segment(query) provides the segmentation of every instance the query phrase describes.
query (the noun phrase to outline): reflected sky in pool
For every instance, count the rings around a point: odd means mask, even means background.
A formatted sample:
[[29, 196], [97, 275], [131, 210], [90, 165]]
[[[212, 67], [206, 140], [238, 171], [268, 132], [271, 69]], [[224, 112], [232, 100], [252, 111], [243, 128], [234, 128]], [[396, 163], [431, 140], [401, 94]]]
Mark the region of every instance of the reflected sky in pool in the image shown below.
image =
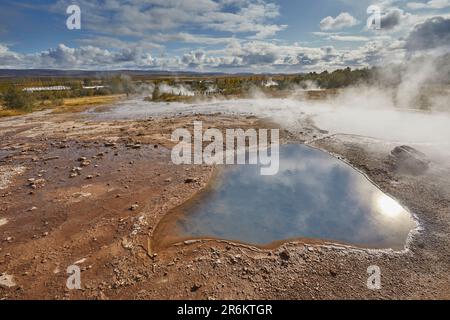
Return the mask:
[[261, 176], [259, 166], [245, 165], [226, 167], [209, 189], [165, 217], [155, 232], [157, 242], [168, 244], [191, 238], [215, 238], [238, 241], [259, 246], [269, 246], [276, 242], [297, 239], [317, 239], [373, 248], [382, 248], [403, 249], [409, 232], [417, 226], [410, 214], [394, 200], [383, 193], [364, 176], [348, 165], [324, 152], [302, 145], [285, 145], [280, 147], [280, 170], [276, 176]]

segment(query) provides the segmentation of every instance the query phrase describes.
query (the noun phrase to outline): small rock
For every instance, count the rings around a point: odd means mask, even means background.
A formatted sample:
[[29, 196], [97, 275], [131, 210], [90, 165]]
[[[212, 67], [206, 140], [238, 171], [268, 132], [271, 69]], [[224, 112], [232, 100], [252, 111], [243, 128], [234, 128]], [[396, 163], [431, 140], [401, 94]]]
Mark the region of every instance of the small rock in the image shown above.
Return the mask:
[[190, 291], [192, 292], [196, 292], [197, 291], [201, 288], [201, 284], [197, 284], [197, 283], [192, 286]]
[[86, 167], [90, 165], [91, 163], [91, 161], [90, 160], [86, 160], [80, 163], [82, 164], [79, 164], [83, 167]]
[[288, 251], [287, 250], [283, 250], [285, 251], [282, 251], [279, 255], [282, 260], [287, 261], [290, 259], [290, 255]]
[[75, 265], [82, 264], [87, 261], [87, 258], [83, 258], [73, 263]]
[[187, 184], [198, 182], [198, 179], [194, 178], [188, 178], [183, 181]]
[[407, 145], [395, 147], [391, 152], [390, 157], [394, 166], [396, 170], [402, 173], [417, 175], [423, 174], [429, 167], [431, 162], [425, 154]]
[[6, 225], [8, 223], [8, 219], [4, 218], [1, 218], [0, 221], [0, 226]]
[[16, 286], [16, 284], [12, 275], [9, 275], [5, 273], [0, 275], [0, 286], [6, 287], [9, 288]]
[[27, 180], [31, 183], [29, 183], [29, 186], [34, 189], [41, 188], [45, 186], [46, 180], [42, 178], [38, 179], [37, 179], [32, 178]]
[[132, 244], [128, 239], [124, 238], [122, 239], [122, 243], [121, 243], [123, 248], [129, 250], [133, 248], [133, 245]]
[[59, 158], [59, 156], [52, 156], [54, 157], [49, 157], [42, 159], [45, 161], [58, 160]]
[[130, 210], [132, 211], [136, 211], [139, 207], [139, 205], [137, 204], [133, 204], [132, 206], [131, 204]]

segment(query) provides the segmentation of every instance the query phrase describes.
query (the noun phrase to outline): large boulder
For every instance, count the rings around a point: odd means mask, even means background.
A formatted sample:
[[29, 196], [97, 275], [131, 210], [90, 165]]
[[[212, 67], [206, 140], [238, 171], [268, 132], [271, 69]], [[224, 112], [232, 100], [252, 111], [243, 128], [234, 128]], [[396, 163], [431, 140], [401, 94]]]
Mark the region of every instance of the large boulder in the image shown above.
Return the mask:
[[411, 174], [416, 175], [420, 175], [427, 171], [430, 165], [430, 161], [425, 154], [409, 146], [404, 145], [394, 148], [391, 152], [391, 159], [394, 166], [395, 170], [401, 173]]

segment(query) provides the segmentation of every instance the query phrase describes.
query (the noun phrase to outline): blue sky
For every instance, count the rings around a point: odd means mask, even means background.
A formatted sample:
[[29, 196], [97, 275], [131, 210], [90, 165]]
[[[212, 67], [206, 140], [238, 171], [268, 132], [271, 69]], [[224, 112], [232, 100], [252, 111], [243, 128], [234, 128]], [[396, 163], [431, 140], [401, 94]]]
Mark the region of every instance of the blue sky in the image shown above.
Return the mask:
[[[0, 4], [0, 68], [113, 69], [127, 68], [138, 69], [240, 72], [299, 72], [329, 70], [344, 67], [364, 67], [402, 60], [412, 55], [425, 54], [430, 51], [446, 52], [450, 42], [449, 34], [450, 0], [354, 0], [278, 0], [99, 0], [19, 1], [3, 0]], [[66, 10], [70, 4], [77, 4], [81, 11], [81, 30], [69, 30], [66, 26], [67, 15]], [[371, 4], [380, 7], [381, 29], [375, 30], [366, 28], [367, 9]], [[411, 42], [423, 44], [414, 47]]]

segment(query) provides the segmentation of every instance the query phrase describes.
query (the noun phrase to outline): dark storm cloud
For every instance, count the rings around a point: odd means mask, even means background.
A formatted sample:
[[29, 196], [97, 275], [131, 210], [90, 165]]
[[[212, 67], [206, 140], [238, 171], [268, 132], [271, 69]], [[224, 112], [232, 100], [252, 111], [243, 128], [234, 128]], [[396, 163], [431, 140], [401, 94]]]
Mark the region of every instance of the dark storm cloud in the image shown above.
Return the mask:
[[271, 53], [262, 53], [260, 54], [249, 54], [244, 56], [243, 58], [243, 62], [248, 65], [253, 65], [270, 64], [274, 63], [276, 59], [277, 58], [275, 54]]
[[393, 10], [382, 16], [381, 21], [381, 28], [386, 30], [390, 30], [394, 28], [400, 24], [402, 16], [402, 12], [399, 10]]
[[406, 41], [406, 49], [409, 51], [425, 50], [437, 48], [446, 46], [450, 46], [450, 19], [446, 19], [442, 17], [435, 17], [428, 20], [421, 24], [417, 25], [413, 31], [411, 32]]

